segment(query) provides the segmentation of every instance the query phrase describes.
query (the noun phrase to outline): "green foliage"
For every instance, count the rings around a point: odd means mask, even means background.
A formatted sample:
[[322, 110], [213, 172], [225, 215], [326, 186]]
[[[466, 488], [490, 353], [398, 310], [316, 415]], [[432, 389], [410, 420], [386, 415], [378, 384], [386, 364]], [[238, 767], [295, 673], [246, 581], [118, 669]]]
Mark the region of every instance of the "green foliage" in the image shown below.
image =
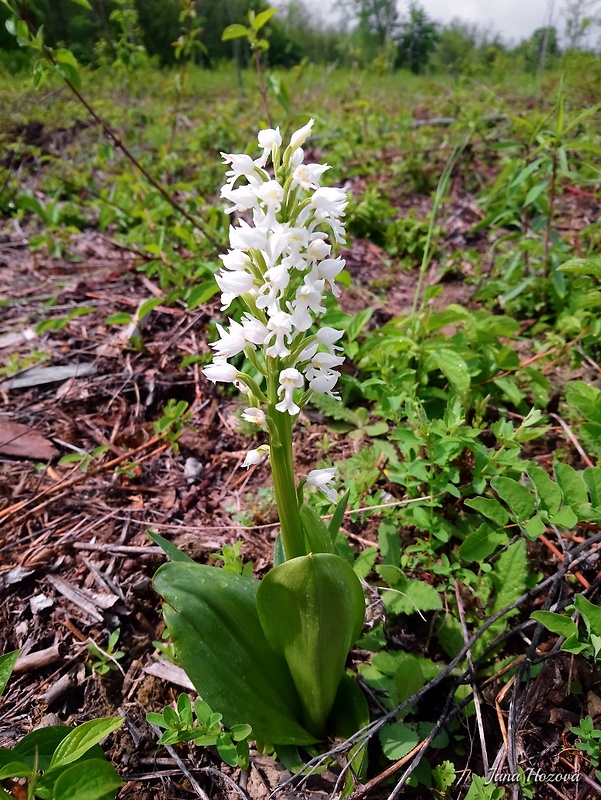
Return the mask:
[[204, 700], [196, 699], [193, 704], [188, 694], [179, 694], [175, 710], [170, 706], [165, 707], [162, 713], [147, 713], [147, 721], [165, 730], [158, 741], [158, 744], [170, 745], [191, 742], [198, 746], [216, 746], [221, 759], [231, 766], [238, 766], [244, 770], [248, 769], [249, 759], [248, 737], [251, 733], [251, 726], [243, 724], [234, 725], [231, 730], [224, 730], [221, 724], [221, 715], [214, 712]]
[[[80, 800], [112, 800], [123, 783], [99, 746], [100, 742], [123, 724], [123, 718], [96, 718], [77, 727], [55, 726], [36, 729], [24, 737], [12, 748], [0, 748], [0, 782], [12, 779], [26, 779], [27, 798], [41, 798], [45, 800], [71, 800], [76, 797]], [[0, 695], [4, 689], [19, 655], [19, 650], [0, 657]], [[12, 796], [0, 788], [3, 795]]]
[[[571, 726], [571, 732], [575, 734], [579, 737], [575, 744], [576, 748], [586, 754], [591, 765], [595, 767], [599, 767], [601, 760], [601, 730], [598, 729], [589, 715], [580, 721], [580, 726]], [[595, 774], [598, 780], [601, 780], [601, 770], [596, 769]]]
[[100, 676], [104, 675], [111, 671], [120, 669], [117, 662], [125, 656], [124, 651], [116, 649], [117, 644], [121, 633], [120, 628], [116, 628], [109, 636], [106, 646], [103, 650], [93, 642], [89, 642], [86, 649], [91, 653], [92, 657], [90, 663], [92, 669]]
[[[531, 616], [552, 632], [557, 634], [565, 639], [561, 646], [561, 650], [574, 654], [580, 654], [597, 660], [601, 651], [601, 608], [587, 600], [582, 594], [577, 594], [574, 599], [574, 606], [567, 609], [565, 613], [560, 613], [544, 611], [534, 612]], [[578, 612], [584, 625], [579, 627], [576, 623], [568, 614], [573, 613], [574, 609]]]

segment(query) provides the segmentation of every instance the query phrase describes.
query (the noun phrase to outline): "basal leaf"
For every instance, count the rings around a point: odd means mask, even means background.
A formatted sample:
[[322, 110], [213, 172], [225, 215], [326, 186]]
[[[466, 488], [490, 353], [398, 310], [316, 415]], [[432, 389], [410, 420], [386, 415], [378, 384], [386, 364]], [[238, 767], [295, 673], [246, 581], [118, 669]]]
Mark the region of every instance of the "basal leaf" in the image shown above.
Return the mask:
[[254, 737], [273, 744], [309, 744], [317, 739], [301, 725], [301, 707], [299, 698], [284, 658], [268, 644], [258, 616], [256, 598], [259, 581], [209, 566], [182, 562], [173, 562], [160, 567], [154, 578], [154, 589], [165, 599], [164, 612], [170, 634], [179, 660], [198, 692], [211, 707], [223, 715], [223, 723], [230, 729], [237, 724], [251, 724]]
[[349, 650], [361, 632], [365, 611], [364, 597], [360, 582], [350, 566], [339, 556], [328, 553], [317, 553], [291, 559], [270, 571], [261, 583], [257, 593], [257, 607], [263, 629], [270, 645], [285, 657], [302, 704], [304, 726], [318, 738], [324, 734], [326, 721], [334, 702]]

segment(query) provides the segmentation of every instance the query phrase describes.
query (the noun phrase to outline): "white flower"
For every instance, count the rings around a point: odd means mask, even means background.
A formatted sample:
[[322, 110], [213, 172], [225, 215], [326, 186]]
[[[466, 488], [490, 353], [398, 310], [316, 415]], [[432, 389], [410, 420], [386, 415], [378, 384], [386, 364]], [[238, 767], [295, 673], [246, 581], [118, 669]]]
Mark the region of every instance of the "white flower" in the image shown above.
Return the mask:
[[294, 388], [302, 388], [304, 381], [302, 374], [294, 368], [289, 368], [282, 371], [279, 376], [280, 384], [278, 391], [278, 396], [284, 394], [284, 398], [274, 407], [282, 413], [287, 412], [291, 415], [295, 415], [299, 413], [300, 409], [294, 402], [293, 397]]
[[222, 261], [224, 266], [228, 269], [233, 271], [240, 270], [244, 270], [249, 264], [249, 256], [241, 250], [229, 250], [228, 253], [220, 255], [219, 257]]
[[329, 353], [324, 353], [320, 352], [313, 357], [311, 363], [305, 370], [306, 377], [310, 380], [317, 371], [330, 370], [335, 367], [341, 365], [344, 361], [344, 357], [337, 356]]
[[310, 134], [315, 120], [312, 117], [307, 124], [293, 133], [290, 140], [290, 147], [293, 151], [302, 146]]
[[323, 491], [331, 502], [335, 502], [337, 498], [336, 490], [332, 487], [327, 486], [334, 480], [336, 469], [336, 467], [312, 470], [308, 475], [306, 480], [308, 484], [314, 486]]
[[234, 320], [229, 319], [230, 325], [228, 332], [219, 324], [216, 325], [221, 339], [210, 344], [210, 347], [215, 350], [217, 356], [221, 356], [227, 358], [232, 357], [243, 351], [249, 342], [245, 339], [243, 326]]
[[292, 328], [292, 316], [283, 311], [279, 311], [270, 318], [267, 326], [270, 333], [266, 339], [266, 343], [275, 337], [274, 343], [265, 350], [266, 355], [274, 357], [286, 357], [290, 352], [285, 343], [290, 341]]
[[348, 203], [346, 194], [343, 190], [333, 187], [323, 187], [317, 189], [311, 197], [310, 204], [311, 208], [324, 210], [329, 215], [337, 218], [344, 215], [344, 211]]
[[309, 382], [309, 386], [311, 390], [317, 393], [325, 393], [338, 400], [340, 399], [339, 395], [333, 392], [333, 390], [338, 380], [339, 374], [334, 371], [315, 371]]
[[266, 419], [265, 413], [262, 409], [251, 407], [253, 408], [247, 408], [242, 414], [242, 419], [248, 422], [256, 424], [262, 427], [265, 427]]
[[343, 347], [333, 344], [343, 336], [344, 331], [335, 329], [331, 327], [326, 326], [319, 329], [316, 335], [316, 341], [326, 347], [331, 354], [336, 350], [342, 351]]
[[244, 461], [241, 465], [241, 467], [248, 468], [251, 466], [262, 463], [269, 453], [269, 446], [265, 445], [261, 445], [259, 448], [250, 450], [247, 454]]
[[307, 190], [312, 189], [317, 189], [322, 175], [326, 171], [330, 168], [329, 165], [311, 164], [301, 164], [294, 169], [293, 174], [292, 187], [300, 186], [303, 189]]
[[213, 382], [232, 382], [236, 379], [237, 369], [232, 365], [227, 362], [225, 356], [217, 356], [213, 358], [213, 363], [203, 368], [203, 373], [207, 379]]
[[269, 333], [268, 328], [259, 320], [254, 317], [247, 311], [242, 318], [242, 323], [243, 335], [247, 341], [255, 345], [263, 345]]
[[309, 309], [315, 313], [324, 313], [326, 310], [325, 306], [321, 305], [324, 280], [319, 280], [312, 283], [304, 283], [297, 289], [295, 300], [289, 306], [292, 316], [293, 326], [300, 331], [305, 331], [309, 329], [313, 321], [309, 313]]
[[331, 251], [331, 245], [324, 241], [325, 234], [317, 234], [318, 238], [313, 239], [310, 243], [307, 249], [307, 254], [310, 260], [313, 262], [319, 261], [328, 257]]
[[259, 145], [263, 150], [270, 151], [276, 147], [280, 147], [282, 143], [282, 139], [279, 127], [274, 128], [276, 129], [266, 129], [258, 132], [258, 141]]
[[250, 291], [254, 286], [254, 275], [245, 271], [230, 271], [222, 270], [215, 275], [215, 279], [222, 292], [222, 310], [227, 308], [234, 298]]
[[246, 177], [249, 183], [258, 183], [260, 179], [257, 173], [257, 167], [261, 167], [260, 161], [255, 161], [249, 156], [245, 154], [227, 154], [222, 152], [221, 155], [225, 163], [231, 165], [232, 169], [226, 172], [227, 182], [229, 185], [233, 186], [237, 179], [242, 176]]
[[241, 212], [257, 207], [258, 203], [256, 193], [248, 186], [243, 186], [235, 188], [231, 188], [229, 184], [227, 184], [221, 188], [221, 197], [228, 200], [234, 204], [231, 208], [226, 209], [226, 213]]
[[239, 227], [230, 226], [229, 232], [230, 244], [232, 248], [244, 251], [251, 249], [263, 250], [266, 249], [268, 239], [266, 231], [251, 226], [241, 219]]

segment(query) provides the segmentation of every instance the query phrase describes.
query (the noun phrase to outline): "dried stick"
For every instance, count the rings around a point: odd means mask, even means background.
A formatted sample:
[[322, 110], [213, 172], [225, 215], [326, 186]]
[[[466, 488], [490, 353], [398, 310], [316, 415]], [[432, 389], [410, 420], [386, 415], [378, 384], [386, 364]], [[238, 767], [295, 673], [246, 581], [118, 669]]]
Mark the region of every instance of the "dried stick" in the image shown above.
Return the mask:
[[[190, 784], [191, 787], [202, 800], [210, 800], [209, 796], [203, 790], [177, 753], [175, 749], [169, 745], [161, 745], [164, 746]], [[160, 739], [162, 732], [158, 726], [151, 723], [150, 726], [156, 734]]]
[[[482, 716], [480, 694], [476, 685], [473, 660], [471, 649], [466, 654], [467, 661], [472, 673], [472, 687], [474, 698], [474, 704], [479, 735], [485, 776], [489, 775], [489, 762], [484, 731]], [[463, 637], [466, 643], [469, 639], [469, 635], [466, 622], [464, 607], [457, 578], [455, 576], [454, 581], [455, 593]]]

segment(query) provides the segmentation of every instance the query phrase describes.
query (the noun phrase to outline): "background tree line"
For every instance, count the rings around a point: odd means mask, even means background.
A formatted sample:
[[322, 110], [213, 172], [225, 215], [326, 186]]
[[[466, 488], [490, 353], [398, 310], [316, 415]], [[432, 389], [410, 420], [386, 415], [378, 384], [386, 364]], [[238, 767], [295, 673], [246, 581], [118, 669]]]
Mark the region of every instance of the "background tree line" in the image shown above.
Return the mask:
[[[543, 60], [546, 66], [553, 66], [561, 56], [560, 31], [554, 26], [538, 29], [516, 46], [508, 47], [495, 31], [456, 19], [445, 25], [432, 21], [416, 0], [406, 3], [395, 0], [339, 0], [341, 13], [335, 22], [324, 24], [302, 0], [289, 0], [269, 23], [267, 34], [270, 44], [268, 59], [272, 66], [292, 67], [305, 59], [314, 63], [331, 63], [335, 61], [386, 71], [403, 68], [419, 73], [428, 70], [470, 75], [506, 63], [522, 65], [525, 71], [537, 72]], [[176, 56], [174, 44], [182, 32], [182, 10], [185, 0], [89, 0], [91, 8], [87, 9], [71, 0], [22, 0], [34, 25], [43, 24], [48, 44], [68, 47], [82, 63], [98, 64], [116, 59], [118, 50], [142, 53], [165, 66], [174, 64]], [[188, 0], [187, 5], [193, 9], [202, 47], [196, 49], [194, 59], [208, 69], [225, 60], [236, 59], [242, 66], [249, 56], [239, 42], [221, 41], [221, 33], [227, 25], [246, 20], [249, 9], [259, 12], [269, 6], [264, 0]], [[599, 23], [599, 0], [568, 0], [563, 17], [564, 50], [582, 50]], [[5, 51], [1, 63], [10, 69], [21, 66], [24, 56], [18, 54], [14, 39], [1, 24], [0, 29], [0, 51]], [[0, 8], [2, 23], [7, 13]]]

